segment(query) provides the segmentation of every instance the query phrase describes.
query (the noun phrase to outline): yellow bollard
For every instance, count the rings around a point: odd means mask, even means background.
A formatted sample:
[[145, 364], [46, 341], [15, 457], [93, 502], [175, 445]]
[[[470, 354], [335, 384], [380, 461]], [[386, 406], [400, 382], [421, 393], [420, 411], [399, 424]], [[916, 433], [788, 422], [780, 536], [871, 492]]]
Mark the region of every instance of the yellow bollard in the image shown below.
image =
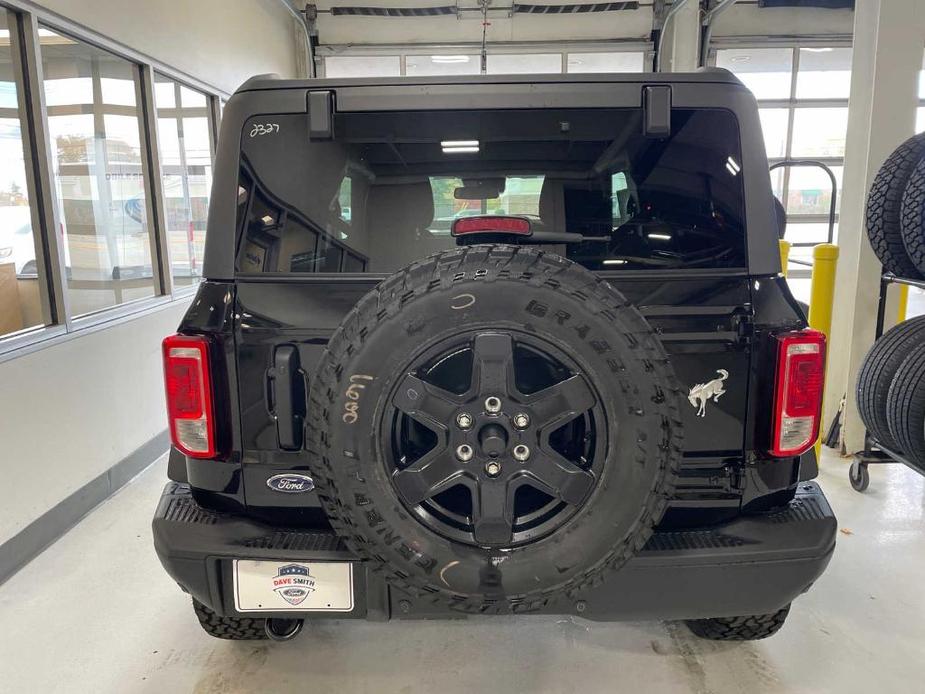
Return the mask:
[[779, 248], [781, 263], [781, 272], [786, 279], [788, 271], [789, 255], [791, 247], [791, 243], [783, 239], [779, 239]]
[[[808, 320], [810, 327], [823, 332], [826, 336], [828, 352], [831, 352], [832, 346], [830, 342], [837, 261], [839, 253], [838, 247], [833, 244], [824, 243], [813, 247], [813, 262]], [[817, 461], [821, 460], [821, 441], [823, 422], [820, 427], [820, 436], [815, 445]]]
[[899, 285], [898, 292], [898, 301], [897, 324], [906, 320], [908, 305], [909, 285]]

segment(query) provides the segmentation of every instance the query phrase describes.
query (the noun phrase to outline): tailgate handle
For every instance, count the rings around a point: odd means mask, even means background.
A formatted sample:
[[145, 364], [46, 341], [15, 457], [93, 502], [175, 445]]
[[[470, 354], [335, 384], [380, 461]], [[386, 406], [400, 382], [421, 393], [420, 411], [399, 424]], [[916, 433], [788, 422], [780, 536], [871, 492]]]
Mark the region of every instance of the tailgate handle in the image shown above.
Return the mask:
[[279, 447], [286, 450], [298, 450], [302, 448], [303, 440], [303, 426], [306, 410], [304, 373], [301, 369], [298, 350], [295, 345], [279, 345], [274, 350], [272, 367], [268, 372], [268, 388], [271, 410], [276, 418]]

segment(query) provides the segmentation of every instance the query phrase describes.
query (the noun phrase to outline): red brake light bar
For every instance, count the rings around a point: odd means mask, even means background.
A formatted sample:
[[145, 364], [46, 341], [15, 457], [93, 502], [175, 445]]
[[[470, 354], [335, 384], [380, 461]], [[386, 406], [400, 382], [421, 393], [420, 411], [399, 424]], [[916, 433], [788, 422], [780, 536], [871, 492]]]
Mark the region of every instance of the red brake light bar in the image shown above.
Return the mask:
[[819, 433], [825, 373], [825, 335], [819, 331], [808, 329], [801, 331], [777, 335], [777, 365], [772, 428], [771, 455], [778, 457], [786, 457], [800, 455], [814, 445]]
[[475, 233], [498, 233], [522, 235], [532, 235], [532, 228], [529, 219], [523, 217], [509, 216], [475, 216], [456, 219], [453, 223], [450, 234], [455, 237]]
[[213, 396], [209, 365], [209, 342], [205, 337], [195, 336], [173, 335], [163, 341], [163, 350], [166, 396], [169, 425], [173, 445], [188, 456], [198, 458], [211, 458], [216, 456]]

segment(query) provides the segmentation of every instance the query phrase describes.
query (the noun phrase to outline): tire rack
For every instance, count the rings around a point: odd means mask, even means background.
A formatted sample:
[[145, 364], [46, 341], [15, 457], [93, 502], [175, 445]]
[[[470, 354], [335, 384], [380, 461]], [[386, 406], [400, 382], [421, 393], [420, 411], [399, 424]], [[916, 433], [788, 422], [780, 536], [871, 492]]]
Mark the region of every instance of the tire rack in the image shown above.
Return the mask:
[[[870, 480], [868, 466], [872, 464], [887, 464], [902, 463], [919, 474], [925, 476], [925, 466], [910, 460], [900, 453], [889, 449], [874, 438], [869, 431], [865, 431], [865, 448], [854, 455], [854, 459], [849, 470], [849, 480], [852, 486], [856, 491], [863, 492], [868, 488]], [[881, 276], [875, 336], [876, 340], [883, 336], [888, 287], [892, 284], [903, 285], [925, 289], [925, 280], [920, 280], [900, 277], [888, 272]]]

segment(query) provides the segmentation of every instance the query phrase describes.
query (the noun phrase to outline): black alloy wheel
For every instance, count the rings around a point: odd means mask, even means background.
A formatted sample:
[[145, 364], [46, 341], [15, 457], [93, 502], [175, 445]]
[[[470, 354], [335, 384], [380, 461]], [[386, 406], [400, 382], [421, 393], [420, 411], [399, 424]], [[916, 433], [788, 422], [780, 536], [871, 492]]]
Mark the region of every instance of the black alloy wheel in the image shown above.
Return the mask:
[[443, 340], [414, 360], [397, 384], [382, 417], [382, 440], [391, 445], [383, 457], [393, 485], [404, 505], [422, 524], [450, 540], [480, 546], [514, 546], [546, 537], [569, 520], [581, 507], [597, 483], [605, 457], [608, 425], [598, 392], [564, 351], [546, 340], [524, 334], [486, 330], [468, 332]]

